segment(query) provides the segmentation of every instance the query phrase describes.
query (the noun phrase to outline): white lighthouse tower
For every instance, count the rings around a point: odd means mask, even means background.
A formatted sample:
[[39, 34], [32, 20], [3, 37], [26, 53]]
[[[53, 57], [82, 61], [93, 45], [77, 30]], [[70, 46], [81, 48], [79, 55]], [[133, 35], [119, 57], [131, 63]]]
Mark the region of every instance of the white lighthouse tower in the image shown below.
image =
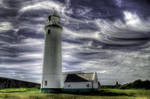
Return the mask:
[[46, 30], [45, 37], [45, 42], [44, 53], [43, 68], [42, 81], [41, 88], [41, 92], [60, 92], [62, 87], [62, 62], [61, 45], [61, 36], [62, 28], [60, 24], [60, 18], [57, 14], [56, 11], [53, 11], [51, 15], [48, 18], [49, 22], [48, 23], [45, 27], [45, 32]]

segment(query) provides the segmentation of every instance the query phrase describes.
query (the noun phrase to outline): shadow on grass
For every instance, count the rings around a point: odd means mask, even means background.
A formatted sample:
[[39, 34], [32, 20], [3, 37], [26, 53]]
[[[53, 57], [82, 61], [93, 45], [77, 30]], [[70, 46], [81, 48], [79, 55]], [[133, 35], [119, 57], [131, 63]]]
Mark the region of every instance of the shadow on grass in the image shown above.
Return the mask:
[[1, 95], [0, 94], [0, 99], [21, 99], [17, 96], [12, 96], [5, 94]]
[[98, 92], [96, 93], [66, 93], [69, 94], [79, 95], [83, 95], [86, 96], [84, 95], [89, 96], [135, 96], [132, 94], [128, 95], [130, 94], [120, 93], [106, 92]]
[[56, 94], [67, 94], [78, 95], [82, 95], [86, 96], [84, 95], [89, 96], [133, 96], [135, 95], [131, 93], [131, 94], [122, 93], [112, 92], [107, 91], [103, 90], [93, 90], [89, 92], [83, 92], [79, 90], [74, 92], [68, 91], [63, 92], [59, 93]]
[[18, 93], [29, 92], [27, 91], [10, 91], [4, 92], [6, 91], [2, 92], [4, 91], [0, 91], [0, 93]]

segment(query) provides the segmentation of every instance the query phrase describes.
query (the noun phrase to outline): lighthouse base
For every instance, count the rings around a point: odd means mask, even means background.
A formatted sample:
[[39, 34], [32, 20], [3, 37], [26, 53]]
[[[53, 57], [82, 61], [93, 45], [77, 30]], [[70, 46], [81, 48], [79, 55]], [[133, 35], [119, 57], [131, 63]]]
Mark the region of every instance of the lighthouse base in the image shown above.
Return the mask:
[[78, 94], [89, 94], [98, 92], [98, 89], [88, 88], [76, 88], [74, 89], [62, 89], [62, 92], [65, 93]]
[[62, 93], [62, 88], [41, 88], [40, 91], [42, 93]]
[[42, 88], [40, 89], [41, 93], [72, 93], [77, 94], [81, 94], [85, 93], [83, 94], [88, 93], [94, 93], [98, 92], [98, 89], [89, 88], [85, 89], [87, 88], [83, 89], [82, 88], [76, 89], [71, 89], [57, 88]]

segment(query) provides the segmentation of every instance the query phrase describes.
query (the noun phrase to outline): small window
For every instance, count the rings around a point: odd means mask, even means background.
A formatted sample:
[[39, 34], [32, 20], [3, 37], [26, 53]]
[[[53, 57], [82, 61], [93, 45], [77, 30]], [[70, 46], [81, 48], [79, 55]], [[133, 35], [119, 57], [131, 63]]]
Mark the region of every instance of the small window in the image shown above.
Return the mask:
[[47, 86], [47, 81], [45, 81], [45, 86]]
[[68, 87], [71, 87], [71, 84], [69, 84]]
[[89, 88], [89, 84], [85, 85]]
[[52, 33], [51, 32], [51, 30], [48, 30], [48, 34]]

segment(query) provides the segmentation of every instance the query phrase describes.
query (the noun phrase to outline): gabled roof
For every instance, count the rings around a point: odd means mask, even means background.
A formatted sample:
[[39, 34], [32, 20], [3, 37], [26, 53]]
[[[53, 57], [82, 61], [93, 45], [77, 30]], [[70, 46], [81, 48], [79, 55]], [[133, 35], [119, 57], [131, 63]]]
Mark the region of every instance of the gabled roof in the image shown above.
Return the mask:
[[96, 73], [92, 72], [94, 73], [79, 73], [77, 74], [78, 76], [83, 78], [89, 81], [95, 80], [94, 79], [94, 74]]
[[68, 74], [66, 78], [65, 82], [87, 82], [89, 81], [75, 74]]
[[84, 82], [93, 81], [95, 78], [95, 73], [94, 72], [90, 73], [83, 73], [79, 72], [81, 73], [71, 73], [67, 74], [65, 81], [66, 82]]

